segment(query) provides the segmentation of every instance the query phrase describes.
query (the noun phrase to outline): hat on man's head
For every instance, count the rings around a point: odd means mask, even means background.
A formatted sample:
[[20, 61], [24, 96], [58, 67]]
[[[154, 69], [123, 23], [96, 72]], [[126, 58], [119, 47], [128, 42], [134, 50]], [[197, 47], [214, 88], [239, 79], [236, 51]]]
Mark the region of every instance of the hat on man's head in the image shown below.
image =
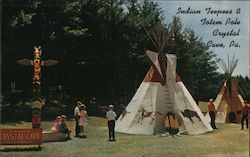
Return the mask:
[[209, 99], [209, 102], [213, 102], [213, 99]]
[[114, 106], [113, 105], [109, 105], [109, 108], [114, 108]]
[[77, 106], [79, 104], [80, 105], [83, 103], [81, 101], [77, 101]]

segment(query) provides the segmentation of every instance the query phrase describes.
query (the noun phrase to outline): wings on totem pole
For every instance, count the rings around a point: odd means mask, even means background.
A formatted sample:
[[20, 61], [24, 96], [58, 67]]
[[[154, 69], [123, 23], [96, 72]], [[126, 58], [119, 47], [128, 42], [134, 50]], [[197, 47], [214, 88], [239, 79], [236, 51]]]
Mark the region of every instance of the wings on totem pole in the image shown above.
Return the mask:
[[59, 63], [58, 61], [50, 59], [46, 60], [41, 62], [41, 66], [53, 66]]
[[[59, 63], [58, 61], [50, 59], [46, 60], [41, 62], [41, 66], [53, 66]], [[17, 60], [17, 63], [25, 66], [32, 65], [33, 65], [33, 60], [25, 59], [20, 59], [22, 60]]]
[[17, 60], [17, 63], [25, 66], [32, 65], [33, 63], [33, 61], [28, 59], [20, 59], [22, 60]]

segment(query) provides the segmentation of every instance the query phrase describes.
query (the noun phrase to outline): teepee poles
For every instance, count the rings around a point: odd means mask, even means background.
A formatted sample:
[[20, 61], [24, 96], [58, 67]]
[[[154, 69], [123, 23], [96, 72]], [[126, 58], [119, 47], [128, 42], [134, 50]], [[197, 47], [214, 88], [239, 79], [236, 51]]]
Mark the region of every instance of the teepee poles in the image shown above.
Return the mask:
[[225, 74], [229, 77], [231, 77], [233, 72], [234, 72], [235, 69], [237, 65], [239, 59], [235, 59], [235, 54], [234, 54], [232, 59], [231, 61], [229, 55], [227, 55], [227, 63], [226, 65], [225, 61], [221, 60], [219, 60], [219, 64], [223, 70]]
[[167, 29], [158, 25], [155, 25], [151, 30], [147, 31], [145, 27], [143, 27], [147, 35], [150, 39], [154, 45], [158, 52], [162, 53], [166, 47], [168, 42], [171, 35], [171, 32]]
[[228, 87], [229, 91], [229, 95], [231, 98], [231, 89], [232, 85], [231, 83], [232, 75], [237, 65], [239, 59], [235, 59], [235, 54], [234, 54], [232, 59], [231, 61], [228, 54], [227, 57], [227, 66], [226, 64], [223, 60], [219, 60], [219, 64], [223, 70], [225, 74], [227, 80], [225, 81], [227, 81], [226, 86]]

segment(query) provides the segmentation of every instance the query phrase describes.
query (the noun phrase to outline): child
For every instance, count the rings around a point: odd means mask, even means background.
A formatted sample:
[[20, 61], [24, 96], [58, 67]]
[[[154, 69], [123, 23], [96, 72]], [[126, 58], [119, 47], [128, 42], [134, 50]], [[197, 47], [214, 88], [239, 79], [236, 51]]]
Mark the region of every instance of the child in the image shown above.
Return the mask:
[[61, 116], [57, 116], [55, 120], [52, 128], [51, 127], [51, 132], [59, 132], [59, 126], [62, 119]]
[[62, 115], [61, 116], [62, 120], [61, 121], [59, 124], [59, 132], [65, 133], [66, 137], [69, 139], [71, 139], [70, 136], [71, 131], [69, 130], [65, 121], [66, 121], [67, 117], [68, 116]]
[[109, 141], [116, 141], [115, 136], [115, 130], [114, 132], [115, 126], [115, 119], [117, 115], [116, 114], [113, 110], [114, 109], [113, 105], [109, 105], [109, 110], [106, 114], [107, 119], [108, 121], [109, 137]]
[[79, 118], [80, 116], [79, 120], [78, 124], [79, 123], [80, 130], [79, 137], [86, 137], [85, 133], [85, 129], [87, 120], [87, 116], [86, 107], [83, 103], [80, 108]]

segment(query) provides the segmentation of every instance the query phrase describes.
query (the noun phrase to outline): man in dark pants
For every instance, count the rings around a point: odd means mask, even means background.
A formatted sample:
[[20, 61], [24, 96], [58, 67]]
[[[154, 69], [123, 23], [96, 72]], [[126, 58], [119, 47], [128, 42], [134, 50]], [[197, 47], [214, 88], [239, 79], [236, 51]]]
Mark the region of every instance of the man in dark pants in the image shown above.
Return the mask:
[[216, 114], [215, 107], [213, 103], [213, 99], [210, 99], [208, 104], [208, 108], [210, 119], [211, 117], [211, 126], [213, 129], [217, 129], [215, 124], [215, 120]]
[[81, 103], [80, 101], [77, 101], [74, 111], [75, 123], [76, 121], [75, 126], [75, 137], [78, 137], [79, 135], [79, 131], [80, 129], [78, 119], [79, 121], [79, 115], [80, 111]]
[[243, 131], [244, 127], [244, 122], [246, 119], [246, 127], [248, 130], [248, 117], [249, 109], [247, 103], [246, 105], [246, 101], [245, 100], [244, 105], [242, 108], [241, 121], [241, 128]]
[[106, 114], [107, 119], [108, 121], [109, 137], [109, 141], [116, 141], [115, 136], [115, 119], [117, 115], [116, 114], [113, 110], [114, 106], [113, 108], [113, 105], [109, 105], [109, 110]]

